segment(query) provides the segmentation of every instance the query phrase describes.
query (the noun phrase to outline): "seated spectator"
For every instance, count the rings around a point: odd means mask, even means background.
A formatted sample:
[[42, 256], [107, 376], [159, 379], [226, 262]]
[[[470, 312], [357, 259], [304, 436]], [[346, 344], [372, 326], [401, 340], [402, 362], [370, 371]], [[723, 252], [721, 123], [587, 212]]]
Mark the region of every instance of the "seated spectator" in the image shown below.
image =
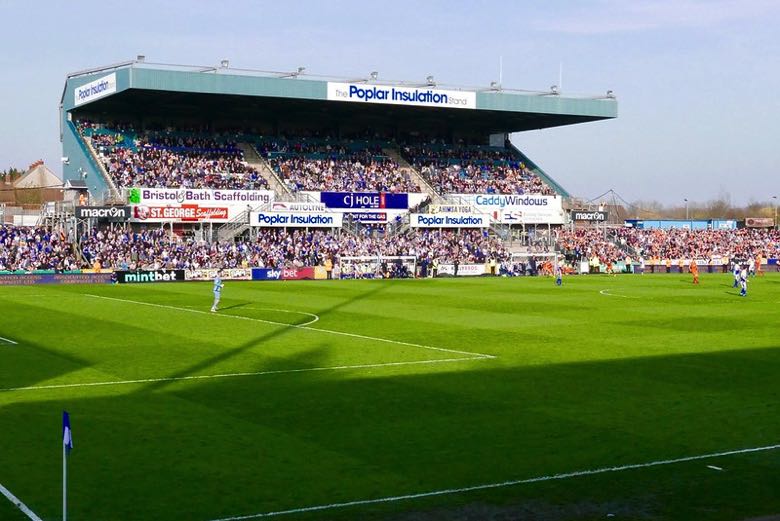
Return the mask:
[[109, 175], [117, 187], [190, 188], [252, 190], [268, 189], [268, 183], [256, 170], [247, 164], [237, 141], [230, 136], [184, 133], [149, 132], [137, 134], [128, 126], [118, 125], [106, 128], [89, 122], [77, 122], [77, 127], [84, 138], [90, 141]]
[[408, 161], [420, 171], [438, 193], [486, 193], [555, 195], [555, 190], [543, 182], [541, 178], [535, 174], [509, 149], [498, 147], [473, 147], [430, 145], [411, 145], [402, 147], [401, 152]]
[[275, 171], [292, 191], [344, 191], [401, 193], [408, 192], [419, 192], [420, 188], [411, 178], [408, 172], [402, 172], [398, 163], [385, 156], [381, 146], [368, 144], [324, 141], [309, 142], [301, 139], [297, 141], [277, 140], [266, 141], [259, 146], [260, 153], [268, 159]]

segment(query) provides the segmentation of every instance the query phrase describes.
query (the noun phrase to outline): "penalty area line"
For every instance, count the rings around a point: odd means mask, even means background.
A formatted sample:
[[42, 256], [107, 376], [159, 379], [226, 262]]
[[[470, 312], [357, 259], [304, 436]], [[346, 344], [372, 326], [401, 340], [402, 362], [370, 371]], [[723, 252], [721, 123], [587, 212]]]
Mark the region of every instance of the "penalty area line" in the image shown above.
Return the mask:
[[194, 309], [144, 302], [130, 300], [89, 294], [84, 295], [88, 297], [119, 302], [174, 310], [178, 311], [250, 321], [305, 330], [382, 342], [413, 347], [474, 357], [487, 358], [492, 359], [497, 356], [482, 353], [465, 351], [419, 344], [347, 332], [293, 324], [249, 317], [208, 312]]
[[534, 483], [566, 479], [578, 477], [667, 465], [692, 461], [742, 454], [759, 452], [780, 449], [780, 444], [774, 445], [713, 453], [634, 464], [593, 469], [500, 482], [411, 494], [373, 499], [358, 500], [262, 513], [235, 516], [210, 520], [214, 521], [239, 521], [336, 509], [356, 506], [396, 502], [430, 497], [501, 488]]
[[6, 497], [11, 503], [21, 511], [30, 519], [33, 521], [42, 521], [42, 519], [36, 514], [25, 504], [20, 500], [4, 486], [0, 483], [0, 493]]
[[18, 345], [18, 343], [17, 342], [10, 339], [4, 337], [0, 337], [0, 343], [6, 343], [14, 345]]
[[0, 389], [0, 392], [9, 392], [72, 388], [125, 385], [193, 380], [199, 380], [263, 376], [312, 372], [355, 370], [416, 365], [429, 365], [489, 359], [485, 357], [476, 356], [458, 358], [425, 360], [398, 362], [318, 367], [250, 372], [230, 373], [207, 375], [194, 375], [178, 377], [167, 377], [110, 381], [44, 385], [9, 388]]

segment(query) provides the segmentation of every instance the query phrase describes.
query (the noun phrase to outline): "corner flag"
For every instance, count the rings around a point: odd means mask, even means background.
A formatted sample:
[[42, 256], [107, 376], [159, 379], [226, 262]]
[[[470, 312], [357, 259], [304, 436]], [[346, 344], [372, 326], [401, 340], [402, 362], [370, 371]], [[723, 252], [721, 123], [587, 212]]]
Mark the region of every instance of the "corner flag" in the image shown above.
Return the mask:
[[70, 424], [69, 415], [67, 411], [63, 411], [62, 421], [63, 425], [63, 515], [62, 517], [63, 521], [67, 521], [67, 456], [72, 448], [73, 448], [72, 435]]
[[73, 447], [72, 436], [69, 417], [69, 413], [63, 410], [63, 444], [65, 449], [68, 453]]

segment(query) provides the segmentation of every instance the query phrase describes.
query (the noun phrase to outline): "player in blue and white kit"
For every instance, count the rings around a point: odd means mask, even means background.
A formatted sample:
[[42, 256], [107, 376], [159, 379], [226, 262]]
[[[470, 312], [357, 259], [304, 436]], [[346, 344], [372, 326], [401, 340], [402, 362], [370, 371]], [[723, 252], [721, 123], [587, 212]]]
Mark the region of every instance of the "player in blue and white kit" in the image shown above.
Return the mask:
[[213, 290], [214, 298], [213, 304], [211, 308], [211, 312], [216, 312], [219, 303], [221, 298], [221, 292], [224, 285], [221, 278], [221, 270], [218, 270], [214, 280]]
[[747, 287], [749, 272], [747, 266], [741, 268], [740, 275], [740, 283], [741, 287], [740, 296], [745, 297], [747, 294]]
[[739, 287], [740, 283], [740, 274], [741, 270], [738, 262], [735, 261], [734, 264], [733, 272], [734, 280], [733, 287], [735, 288]]
[[562, 269], [560, 265], [556, 263], [555, 269], [554, 271], [556, 279], [555, 283], [556, 283], [557, 287], [562, 285]]

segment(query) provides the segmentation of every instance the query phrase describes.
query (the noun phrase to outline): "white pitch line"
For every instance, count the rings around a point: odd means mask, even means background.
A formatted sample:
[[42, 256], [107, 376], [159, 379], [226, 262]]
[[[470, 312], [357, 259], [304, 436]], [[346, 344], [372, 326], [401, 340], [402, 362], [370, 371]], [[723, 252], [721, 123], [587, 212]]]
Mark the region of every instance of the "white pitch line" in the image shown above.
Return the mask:
[[275, 311], [284, 313], [305, 315], [313, 318], [312, 320], [299, 324], [295, 324], [293, 325], [304, 327], [302, 326], [307, 326], [316, 322], [321, 318], [317, 314], [307, 312], [274, 308], [268, 308], [249, 306], [244, 309], [250, 309], [271, 311]]
[[228, 517], [211, 520], [212, 521], [238, 521], [336, 509], [354, 506], [394, 502], [482, 490], [509, 487], [524, 484], [566, 479], [570, 478], [615, 472], [666, 465], [712, 458], [780, 449], [780, 444], [774, 445], [684, 457], [643, 463], [576, 471], [560, 474], [541, 476], [537, 477], [457, 488], [373, 499], [359, 500], [298, 508], [294, 509]]
[[17, 342], [10, 339], [4, 337], [0, 337], [0, 342], [4, 342], [9, 343], [14, 345], [18, 345], [18, 343]]
[[634, 296], [629, 296], [618, 294], [609, 293], [608, 290], [609, 292], [608, 288], [603, 290], [599, 291], [599, 293], [605, 296], [609, 296], [616, 297], [632, 299], [637, 299], [640, 297]]
[[488, 357], [475, 356], [462, 358], [438, 359], [398, 362], [335, 366], [262, 371], [254, 372], [230, 373], [207, 375], [194, 375], [178, 377], [167, 377], [127, 380], [44, 385], [9, 388], [0, 389], [0, 392], [9, 392], [54, 389], [140, 384], [148, 383], [195, 380], [246, 377], [297, 373], [378, 368], [412, 365], [450, 363], [464, 361], [488, 360]]
[[5, 487], [0, 483], [0, 491], [11, 503], [22, 511], [27, 517], [33, 521], [42, 521], [42, 519]]
[[319, 332], [350, 337], [383, 342], [437, 351], [463, 355], [472, 357], [495, 358], [497, 356], [481, 353], [458, 350], [413, 343], [340, 331], [317, 328], [303, 325], [298, 325], [236, 315], [231, 315], [215, 313], [166, 305], [101, 296], [90, 294], [84, 294], [88, 297], [146, 306], [200, 314], [212, 316], [219, 316], [228, 318], [258, 322], [274, 325]]

